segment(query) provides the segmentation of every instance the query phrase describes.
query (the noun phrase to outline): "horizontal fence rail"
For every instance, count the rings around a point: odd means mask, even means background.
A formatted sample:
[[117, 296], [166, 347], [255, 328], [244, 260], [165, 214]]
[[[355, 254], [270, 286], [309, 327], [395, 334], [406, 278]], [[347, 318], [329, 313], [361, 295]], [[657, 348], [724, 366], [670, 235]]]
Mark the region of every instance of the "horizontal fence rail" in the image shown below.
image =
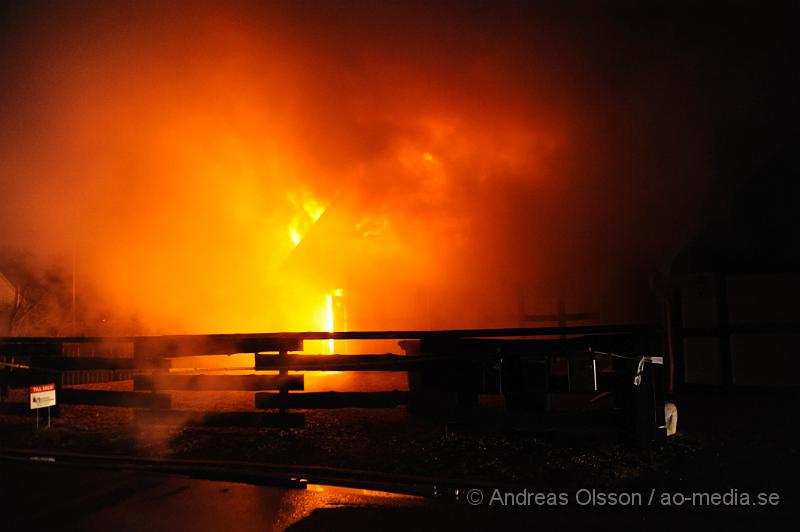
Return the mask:
[[173, 390], [196, 391], [246, 391], [269, 390], [304, 390], [304, 375], [198, 375], [164, 374], [150, 376], [138, 375], [134, 377], [134, 390]]
[[[652, 354], [652, 339], [663, 335], [657, 324], [438, 330], [359, 331], [109, 337], [0, 337], [0, 384], [16, 386], [56, 381], [59, 403], [135, 408], [135, 419], [142, 423], [200, 425], [226, 425], [295, 428], [305, 426], [303, 413], [289, 413], [287, 409], [392, 408], [405, 405], [415, 413], [456, 406], [470, 408], [477, 403], [477, 393], [505, 393], [507, 405], [555, 405], [588, 401], [596, 395], [597, 377], [592, 385], [594, 350]], [[304, 375], [289, 371], [408, 372], [409, 391], [337, 392], [306, 392]], [[255, 391], [253, 407], [274, 412], [201, 412], [171, 409], [171, 396], [163, 391]], [[335, 354], [317, 355], [301, 353], [305, 340], [396, 340], [406, 354]], [[273, 371], [278, 374], [215, 374], [213, 366], [204, 368], [205, 374], [194, 368], [172, 367], [172, 358], [250, 353], [253, 366], [241, 366], [236, 370]], [[554, 364], [568, 363], [569, 392], [561, 399], [564, 392], [550, 388], [547, 376]], [[105, 382], [132, 379], [134, 392], [75, 388], [65, 386]], [[627, 373], [618, 371], [605, 373], [604, 380], [627, 379]]]
[[171, 396], [163, 394], [141, 392], [95, 390], [71, 388], [62, 388], [58, 393], [58, 398], [61, 402], [69, 404], [79, 404], [101, 406], [108, 406], [142, 408], [157, 408], [168, 409], [171, 405]]
[[255, 394], [255, 404], [257, 408], [267, 409], [288, 408], [302, 409], [349, 408], [392, 408], [407, 404], [409, 393], [401, 391], [377, 392], [314, 392], [282, 394], [273, 392], [260, 392]]
[[[169, 342], [179, 342], [183, 340], [192, 343], [205, 338], [220, 342], [235, 343], [239, 341], [269, 339], [314, 340], [343, 340], [418, 339], [432, 337], [466, 338], [505, 337], [527, 337], [586, 334], [637, 333], [661, 333], [662, 327], [658, 324], [630, 324], [628, 325], [604, 325], [547, 327], [432, 330], [358, 331], [327, 332], [323, 331], [262, 333], [201, 335], [138, 336], [103, 337], [91, 336], [63, 337], [0, 337], [0, 349], [6, 344], [24, 344], [28, 343], [51, 344], [76, 343], [107, 343], [164, 341]], [[253, 352], [251, 351], [230, 351], [235, 352]]]

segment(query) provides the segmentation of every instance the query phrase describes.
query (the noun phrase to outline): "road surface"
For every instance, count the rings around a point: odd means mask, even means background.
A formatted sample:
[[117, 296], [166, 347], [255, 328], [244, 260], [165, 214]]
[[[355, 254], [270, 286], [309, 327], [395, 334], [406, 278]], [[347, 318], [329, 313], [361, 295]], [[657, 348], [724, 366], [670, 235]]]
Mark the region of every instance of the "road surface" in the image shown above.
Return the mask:
[[240, 532], [282, 530], [300, 521], [319, 508], [375, 506], [408, 507], [430, 504], [423, 498], [355, 489], [310, 485], [305, 490], [196, 479], [188, 477], [136, 471], [73, 468], [41, 463], [37, 464], [0, 462], [0, 489], [2, 514], [0, 528], [3, 532], [61, 530], [79, 530], [108, 532], [193, 530], [197, 532], [226, 530]]

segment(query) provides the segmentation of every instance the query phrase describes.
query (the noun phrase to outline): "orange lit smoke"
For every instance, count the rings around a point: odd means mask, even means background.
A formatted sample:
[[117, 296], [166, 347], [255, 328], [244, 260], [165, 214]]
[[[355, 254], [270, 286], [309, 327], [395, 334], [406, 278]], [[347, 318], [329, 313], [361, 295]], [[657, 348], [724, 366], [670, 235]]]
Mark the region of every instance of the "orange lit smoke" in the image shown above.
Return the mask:
[[[523, 100], [509, 104], [503, 85], [520, 91], [519, 80], [507, 79], [490, 56], [476, 58], [475, 65], [410, 62], [412, 57], [385, 57], [368, 43], [330, 52], [322, 43], [279, 30], [264, 31], [233, 13], [199, 13], [194, 26], [175, 22], [106, 20], [44, 29], [38, 55], [31, 58], [30, 76], [41, 98], [38, 111], [23, 117], [31, 132], [5, 146], [16, 213], [16, 240], [44, 255], [75, 251], [79, 287], [95, 286], [118, 313], [139, 315], [147, 331], [218, 332], [333, 329], [332, 298], [337, 288], [348, 293], [352, 328], [447, 326], [475, 321], [475, 316], [452, 316], [448, 307], [437, 308], [438, 290], [486, 281], [482, 268], [493, 269], [508, 221], [496, 217], [501, 199], [491, 192], [496, 186], [527, 190], [547, 179], [549, 161], [565, 142], [559, 115]], [[477, 251], [483, 257], [476, 268], [463, 261]], [[477, 98], [462, 90], [464, 83], [479, 89]], [[114, 24], [124, 24], [127, 32], [115, 33]]]
[[409, 32], [384, 35], [365, 16], [331, 34], [324, 17], [263, 13], [253, 21], [247, 11], [214, 7], [149, 15], [106, 12], [85, 18], [80, 13], [37, 26], [25, 63], [24, 78], [34, 96], [22, 98], [11, 120], [23, 126], [3, 136], [3, 187], [13, 206], [1, 221], [14, 232], [7, 241], [42, 256], [76, 256], [79, 308], [94, 304], [81, 297], [88, 291], [119, 315], [137, 315], [145, 332], [235, 332], [334, 329], [334, 303], [347, 306], [349, 329], [426, 328], [519, 325], [518, 287], [551, 279], [559, 261], [570, 258], [570, 244], [561, 241], [574, 231], [556, 206], [568, 204], [576, 170], [571, 154], [576, 113], [561, 79], [565, 64], [544, 60], [521, 39], [464, 38], [443, 18], [433, 22], [406, 17], [401, 25]]

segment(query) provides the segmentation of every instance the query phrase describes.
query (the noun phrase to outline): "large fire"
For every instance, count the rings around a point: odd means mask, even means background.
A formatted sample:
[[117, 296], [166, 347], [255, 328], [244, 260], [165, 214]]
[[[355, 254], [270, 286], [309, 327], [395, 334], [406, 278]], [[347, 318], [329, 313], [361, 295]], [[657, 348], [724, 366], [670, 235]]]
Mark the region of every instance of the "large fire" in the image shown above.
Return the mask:
[[[9, 200], [0, 220], [10, 230], [2, 245], [32, 252], [37, 258], [75, 265], [79, 330], [96, 333], [223, 332], [341, 329], [336, 308], [345, 309], [348, 329], [518, 326], [521, 291], [552, 286], [555, 276], [586, 272], [585, 261], [601, 248], [587, 235], [598, 217], [613, 227], [627, 227], [609, 192], [595, 193], [584, 176], [607, 146], [590, 131], [595, 105], [574, 73], [570, 51], [540, 37], [548, 46], [533, 46], [514, 16], [502, 19], [508, 27], [487, 38], [480, 18], [462, 20], [469, 31], [437, 12], [420, 18], [417, 7], [392, 6], [336, 19], [346, 26], [331, 34], [327, 15], [292, 3], [250, 8], [212, 4], [145, 14], [111, 6], [88, 15], [76, 9], [29, 27], [31, 46], [18, 50], [18, 89], [5, 109], [1, 148], [4, 198]], [[538, 292], [544, 313], [555, 308], [550, 293]], [[578, 310], [596, 310], [594, 295]], [[319, 348], [330, 353], [341, 346], [330, 343]]]
[[[60, 40], [81, 35], [54, 33], [34, 75], [53, 119], [34, 124], [40, 142], [23, 146], [10, 158], [12, 171], [25, 174], [26, 187], [19, 187], [17, 204], [43, 207], [20, 215], [22, 233], [45, 245], [46, 252], [75, 249], [79, 308], [100, 295], [119, 315], [137, 315], [145, 331], [228, 332], [280, 330], [334, 330], [335, 289], [348, 293], [351, 326], [361, 328], [467, 325], [481, 318], [459, 311], [465, 298], [480, 301], [485, 295], [468, 294], [470, 286], [488, 281], [481, 269], [494, 269], [508, 221], [496, 217], [506, 200], [493, 190], [496, 185], [526, 190], [538, 182], [565, 139], [557, 113], [510, 110], [495, 88], [513, 82], [487, 63], [476, 72], [434, 71], [433, 65], [379, 60], [369, 54], [354, 57], [365, 76], [359, 79], [329, 63], [330, 50], [282, 34], [265, 34], [229, 13], [212, 14], [200, 48], [179, 43], [183, 33], [156, 29], [76, 47], [63, 47]], [[483, 88], [479, 98], [451, 93], [462, 82]], [[503, 307], [482, 301], [488, 313]], [[439, 298], [442, 288], [459, 297]], [[466, 263], [479, 255], [478, 267]], [[334, 352], [332, 341], [321, 348]]]

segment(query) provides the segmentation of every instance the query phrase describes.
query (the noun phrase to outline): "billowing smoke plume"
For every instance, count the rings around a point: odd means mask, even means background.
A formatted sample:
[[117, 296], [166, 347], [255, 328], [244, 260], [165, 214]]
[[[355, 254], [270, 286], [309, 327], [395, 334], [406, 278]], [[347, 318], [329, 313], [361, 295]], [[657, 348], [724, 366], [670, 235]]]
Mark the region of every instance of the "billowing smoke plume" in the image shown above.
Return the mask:
[[[99, 323], [111, 308], [121, 332], [234, 332], [324, 328], [326, 296], [345, 293], [350, 329], [520, 325], [520, 312], [553, 312], [555, 295], [561, 291], [575, 311], [599, 311], [607, 321], [652, 318], [647, 278], [666, 265], [707, 216], [726, 201], [723, 192], [757, 162], [760, 145], [741, 151], [747, 132], [770, 117], [758, 92], [770, 83], [767, 58], [779, 47], [778, 39], [738, 42], [735, 29], [709, 29], [703, 12], [688, 21], [678, 13], [650, 14], [627, 8], [611, 13], [533, 8], [518, 4], [344, 4], [337, 2], [157, 6], [115, 3], [105, 7], [25, 4], [4, 7], [0, 152], [0, 241], [4, 263], [29, 255], [42, 271], [57, 265], [68, 285], [74, 276], [82, 331], [104, 332]], [[734, 23], [762, 28], [752, 13], [736, 12]]]

